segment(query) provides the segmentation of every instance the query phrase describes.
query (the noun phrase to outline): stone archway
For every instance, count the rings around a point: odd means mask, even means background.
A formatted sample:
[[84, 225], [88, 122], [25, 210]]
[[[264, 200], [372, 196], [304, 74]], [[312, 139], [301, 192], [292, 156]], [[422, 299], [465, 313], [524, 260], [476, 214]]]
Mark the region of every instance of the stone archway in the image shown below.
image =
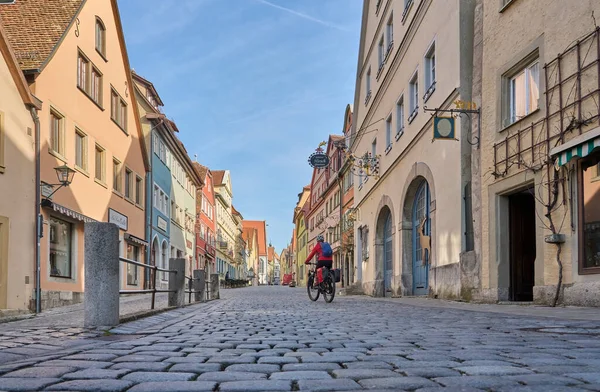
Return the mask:
[[[427, 185], [429, 203], [428, 207], [429, 227], [429, 235], [431, 238], [431, 253], [428, 257], [429, 268], [436, 266], [436, 253], [435, 249], [436, 241], [436, 225], [435, 210], [436, 200], [435, 187], [431, 170], [424, 162], [417, 162], [413, 166], [405, 182], [402, 197], [402, 208], [400, 214], [400, 220], [401, 224], [399, 228], [402, 246], [401, 252], [402, 268], [401, 283], [402, 296], [409, 296], [414, 295], [413, 288], [413, 260], [415, 248], [414, 239], [415, 234], [414, 229], [414, 216], [415, 199], [425, 182]], [[427, 287], [432, 287], [429, 283]]]
[[375, 245], [374, 249], [375, 253], [374, 274], [374, 281], [373, 296], [380, 297], [391, 296], [394, 294], [393, 289], [394, 256], [395, 254], [394, 250], [395, 236], [394, 211], [391, 198], [387, 195], [383, 195], [380, 201], [377, 211], [377, 219], [375, 223]]

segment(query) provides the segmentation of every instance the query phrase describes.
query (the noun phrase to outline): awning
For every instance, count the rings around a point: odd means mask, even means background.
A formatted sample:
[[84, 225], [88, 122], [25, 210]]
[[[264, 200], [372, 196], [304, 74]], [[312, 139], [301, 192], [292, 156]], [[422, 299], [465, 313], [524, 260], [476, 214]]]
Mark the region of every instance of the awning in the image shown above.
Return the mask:
[[568, 142], [556, 147], [551, 150], [550, 155], [556, 157], [555, 162], [555, 167], [558, 168], [568, 163], [573, 157], [583, 158], [590, 154], [594, 150], [600, 147], [600, 127], [598, 127], [574, 138]]
[[125, 241], [131, 242], [131, 243], [147, 247], [149, 244], [144, 240], [132, 235], [128, 233], [125, 233], [124, 236]]
[[58, 204], [49, 199], [43, 199], [41, 203], [42, 207], [48, 208], [65, 216], [84, 222], [97, 222], [96, 220]]

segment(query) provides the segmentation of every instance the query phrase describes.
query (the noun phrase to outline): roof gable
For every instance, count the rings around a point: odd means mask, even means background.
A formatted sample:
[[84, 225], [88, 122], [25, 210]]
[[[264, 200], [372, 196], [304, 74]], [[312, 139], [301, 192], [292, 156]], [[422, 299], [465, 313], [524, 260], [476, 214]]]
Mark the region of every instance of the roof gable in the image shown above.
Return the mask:
[[242, 223], [244, 228], [251, 228], [256, 229], [257, 234], [258, 252], [259, 256], [267, 256], [266, 230], [266, 221], [252, 221], [244, 220]]
[[41, 71], [50, 60], [60, 44], [64, 36], [86, 2], [86, 0], [19, 0], [12, 4], [0, 5], [0, 17], [3, 22], [20, 67], [23, 70], [34, 70]]

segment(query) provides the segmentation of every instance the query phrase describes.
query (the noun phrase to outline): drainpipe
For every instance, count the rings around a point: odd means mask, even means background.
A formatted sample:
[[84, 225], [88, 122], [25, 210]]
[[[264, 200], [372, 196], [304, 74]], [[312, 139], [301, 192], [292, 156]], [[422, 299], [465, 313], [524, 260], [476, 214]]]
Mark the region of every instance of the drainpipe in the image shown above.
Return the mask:
[[40, 124], [36, 107], [31, 107], [30, 111], [35, 127], [35, 205], [36, 227], [36, 245], [34, 249], [35, 257], [35, 291], [36, 295], [35, 302], [35, 311], [38, 315], [41, 311], [41, 270], [40, 247], [42, 231], [43, 217], [41, 214], [41, 192], [40, 188], [41, 184], [40, 163]]

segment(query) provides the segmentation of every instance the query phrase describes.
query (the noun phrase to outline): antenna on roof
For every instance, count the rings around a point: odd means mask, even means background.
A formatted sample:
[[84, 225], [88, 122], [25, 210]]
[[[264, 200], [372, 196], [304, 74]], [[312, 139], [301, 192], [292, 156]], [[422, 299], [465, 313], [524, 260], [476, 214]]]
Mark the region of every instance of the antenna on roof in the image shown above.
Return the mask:
[[199, 162], [197, 160], [197, 154], [194, 154], [194, 158], [195, 162]]

